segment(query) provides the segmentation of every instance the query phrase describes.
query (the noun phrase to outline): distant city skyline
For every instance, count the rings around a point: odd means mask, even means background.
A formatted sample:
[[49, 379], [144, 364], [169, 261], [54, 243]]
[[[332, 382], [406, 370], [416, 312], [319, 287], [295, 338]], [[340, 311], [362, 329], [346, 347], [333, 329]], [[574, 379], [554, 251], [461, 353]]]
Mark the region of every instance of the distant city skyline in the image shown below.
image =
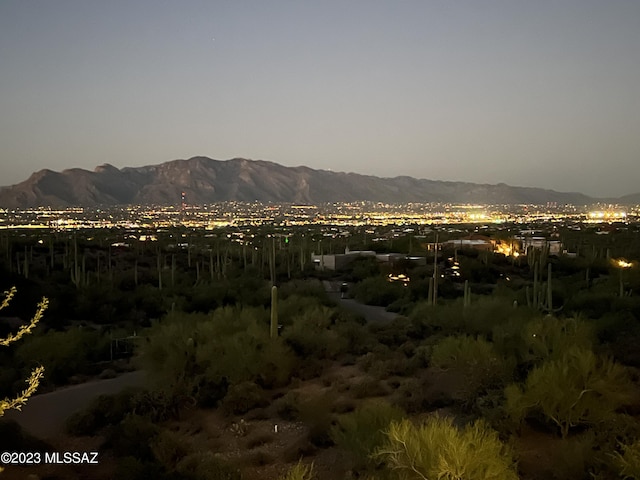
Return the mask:
[[640, 2], [582, 0], [523, 2], [501, 0], [444, 2], [421, 0], [390, 1], [368, 0], [310, 2], [287, 0], [230, 2], [189, 0], [169, 2], [145, 0], [90, 2], [77, 0], [35, 1], [5, 0], [0, 3], [0, 186], [17, 184], [39, 169], [61, 170], [78, 167], [90, 170], [106, 162], [121, 168], [155, 164], [199, 155], [221, 160], [237, 157], [385, 177], [406, 175], [418, 178], [538, 187], [602, 197], [613, 197], [640, 192]]

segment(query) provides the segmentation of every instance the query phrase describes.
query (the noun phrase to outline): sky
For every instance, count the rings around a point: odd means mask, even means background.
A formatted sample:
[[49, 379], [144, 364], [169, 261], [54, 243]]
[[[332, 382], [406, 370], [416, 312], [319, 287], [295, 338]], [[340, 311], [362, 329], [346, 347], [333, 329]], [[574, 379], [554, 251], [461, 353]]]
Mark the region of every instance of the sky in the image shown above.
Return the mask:
[[0, 0], [0, 185], [16, 184], [40, 169], [94, 168], [107, 162], [118, 167], [147, 165], [200, 155], [222, 160], [238, 157], [388, 177], [407, 175], [418, 178], [541, 187], [605, 197], [640, 192], [640, 2], [633, 0], [309, 0]]

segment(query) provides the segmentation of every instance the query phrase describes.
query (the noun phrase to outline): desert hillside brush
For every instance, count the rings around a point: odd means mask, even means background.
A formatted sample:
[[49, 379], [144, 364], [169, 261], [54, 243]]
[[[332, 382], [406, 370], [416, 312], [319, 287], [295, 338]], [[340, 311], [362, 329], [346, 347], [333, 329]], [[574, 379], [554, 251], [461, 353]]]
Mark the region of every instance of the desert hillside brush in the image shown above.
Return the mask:
[[416, 426], [408, 420], [391, 423], [387, 432], [387, 440], [375, 455], [381, 458], [400, 480], [517, 480], [516, 465], [511, 452], [500, 440], [497, 434], [482, 419], [460, 429], [454, 426], [451, 419], [432, 415], [423, 425]]
[[590, 350], [572, 346], [560, 358], [548, 360], [532, 370], [529, 374], [523, 386], [512, 384], [505, 389], [506, 409], [512, 419], [519, 422], [525, 418], [532, 412], [539, 412], [549, 421], [558, 426], [564, 439], [572, 427], [587, 426], [607, 421], [616, 410], [630, 402], [632, 398], [634, 387], [626, 369], [609, 358], [599, 357]]

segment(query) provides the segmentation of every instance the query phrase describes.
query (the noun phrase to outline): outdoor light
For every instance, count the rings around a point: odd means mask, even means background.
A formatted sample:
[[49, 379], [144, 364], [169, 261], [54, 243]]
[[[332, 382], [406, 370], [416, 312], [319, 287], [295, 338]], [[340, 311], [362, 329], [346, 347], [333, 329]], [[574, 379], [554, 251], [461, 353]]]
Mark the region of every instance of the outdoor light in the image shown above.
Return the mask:
[[633, 262], [628, 262], [624, 259], [620, 259], [612, 259], [613, 265], [619, 269], [619, 297], [623, 297], [624, 295], [623, 271], [633, 267]]

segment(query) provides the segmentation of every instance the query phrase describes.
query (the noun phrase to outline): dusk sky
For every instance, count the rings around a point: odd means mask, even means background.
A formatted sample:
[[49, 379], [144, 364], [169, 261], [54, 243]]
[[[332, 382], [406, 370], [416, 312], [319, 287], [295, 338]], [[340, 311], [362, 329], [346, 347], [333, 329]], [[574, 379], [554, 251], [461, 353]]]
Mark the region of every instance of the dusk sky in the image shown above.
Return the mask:
[[280, 164], [384, 176], [408, 175], [421, 178], [533, 186], [607, 197], [640, 192], [640, 1], [564, 0], [386, 0], [260, 0], [256, 1], [66, 0], [0, 0], [0, 186], [18, 183], [39, 169], [93, 168], [107, 162], [119, 167], [148, 165], [200, 155], [222, 160], [237, 157], [275, 161]]

